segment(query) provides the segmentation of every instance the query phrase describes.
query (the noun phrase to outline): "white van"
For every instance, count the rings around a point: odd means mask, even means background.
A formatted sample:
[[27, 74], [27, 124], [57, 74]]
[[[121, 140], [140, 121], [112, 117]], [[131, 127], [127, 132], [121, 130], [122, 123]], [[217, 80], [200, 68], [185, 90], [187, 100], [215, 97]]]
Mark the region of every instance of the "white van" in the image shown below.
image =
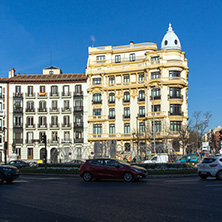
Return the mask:
[[153, 157], [149, 160], [146, 160], [142, 163], [167, 163], [169, 158], [168, 159], [168, 155], [166, 154], [159, 154], [152, 156]]

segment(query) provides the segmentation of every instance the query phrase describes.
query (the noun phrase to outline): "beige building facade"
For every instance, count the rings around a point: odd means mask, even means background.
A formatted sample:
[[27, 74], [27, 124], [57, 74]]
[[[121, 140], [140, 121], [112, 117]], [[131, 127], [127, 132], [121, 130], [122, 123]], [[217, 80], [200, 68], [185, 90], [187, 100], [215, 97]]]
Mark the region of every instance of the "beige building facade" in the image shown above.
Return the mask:
[[136, 152], [156, 152], [158, 147], [162, 146], [168, 149], [174, 150], [178, 153], [182, 153], [182, 148], [180, 143], [176, 145], [174, 142], [179, 136], [180, 131], [187, 126], [188, 114], [187, 98], [188, 82], [188, 66], [185, 54], [181, 48], [180, 40], [174, 32], [170, 24], [168, 30], [161, 43], [161, 49], [159, 49], [155, 43], [145, 43], [135, 44], [132, 42], [128, 45], [119, 46], [89, 47], [89, 52], [86, 72], [88, 79], [88, 142], [92, 145], [96, 142], [103, 142], [115, 140], [117, 145], [117, 150], [133, 150]]

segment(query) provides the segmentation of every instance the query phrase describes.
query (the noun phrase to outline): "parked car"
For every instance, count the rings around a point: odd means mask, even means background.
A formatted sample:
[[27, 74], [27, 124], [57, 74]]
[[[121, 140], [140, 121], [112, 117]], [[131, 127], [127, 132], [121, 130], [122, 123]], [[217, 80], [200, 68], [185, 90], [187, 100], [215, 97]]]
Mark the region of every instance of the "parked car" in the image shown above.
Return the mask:
[[9, 162], [8, 165], [10, 165], [14, 166], [18, 168], [21, 168], [26, 167], [24, 168], [30, 167], [29, 163], [27, 163], [21, 160], [13, 160]]
[[210, 157], [204, 158], [203, 162], [202, 162], [198, 168], [198, 172], [199, 176], [203, 179], [205, 179], [210, 176], [215, 177], [219, 180], [222, 180], [222, 156], [216, 156], [214, 157]]
[[190, 162], [196, 164], [194, 163], [198, 163], [198, 156], [195, 154], [190, 154], [185, 156], [184, 156], [180, 158], [180, 159], [175, 162], [180, 163], [189, 163]]
[[146, 169], [145, 168], [134, 165], [124, 162], [118, 160], [105, 158], [104, 159], [100, 158], [102, 159], [94, 159], [88, 160], [81, 166], [80, 171], [80, 175], [83, 179], [84, 181], [88, 182], [92, 180], [93, 179], [123, 179], [128, 182], [132, 181], [133, 180], [138, 180], [147, 177], [148, 173]]
[[80, 165], [84, 163], [84, 161], [80, 160], [73, 160], [69, 162], [66, 162], [69, 164]]
[[168, 155], [166, 154], [160, 154], [156, 155], [152, 156], [153, 157], [149, 160], [146, 160], [142, 162], [144, 163], [167, 163], [169, 158], [168, 159]]
[[7, 165], [0, 165], [0, 184], [3, 184], [4, 181], [8, 182], [6, 183], [10, 183], [14, 180], [19, 176], [19, 171], [16, 167]]

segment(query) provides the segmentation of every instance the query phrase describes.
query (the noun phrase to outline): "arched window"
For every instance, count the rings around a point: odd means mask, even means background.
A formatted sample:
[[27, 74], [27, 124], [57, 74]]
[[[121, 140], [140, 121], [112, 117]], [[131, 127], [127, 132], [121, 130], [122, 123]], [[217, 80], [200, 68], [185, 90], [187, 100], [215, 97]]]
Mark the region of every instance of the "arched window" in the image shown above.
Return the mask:
[[101, 98], [101, 94], [100, 93], [97, 93], [93, 94], [93, 104], [101, 104], [102, 102]]

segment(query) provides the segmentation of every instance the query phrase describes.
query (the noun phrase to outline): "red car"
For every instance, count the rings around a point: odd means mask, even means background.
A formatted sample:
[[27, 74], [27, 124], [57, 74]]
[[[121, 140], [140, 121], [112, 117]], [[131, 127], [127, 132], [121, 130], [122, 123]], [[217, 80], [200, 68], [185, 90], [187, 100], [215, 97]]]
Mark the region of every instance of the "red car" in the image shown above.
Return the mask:
[[88, 182], [92, 180], [93, 179], [123, 179], [128, 182], [132, 181], [133, 180], [138, 180], [144, 178], [146, 178], [148, 174], [147, 170], [145, 168], [133, 165], [131, 165], [127, 163], [113, 159], [104, 159], [100, 158], [102, 159], [94, 159], [88, 160], [81, 166], [80, 171], [80, 177], [82, 177], [84, 181]]

